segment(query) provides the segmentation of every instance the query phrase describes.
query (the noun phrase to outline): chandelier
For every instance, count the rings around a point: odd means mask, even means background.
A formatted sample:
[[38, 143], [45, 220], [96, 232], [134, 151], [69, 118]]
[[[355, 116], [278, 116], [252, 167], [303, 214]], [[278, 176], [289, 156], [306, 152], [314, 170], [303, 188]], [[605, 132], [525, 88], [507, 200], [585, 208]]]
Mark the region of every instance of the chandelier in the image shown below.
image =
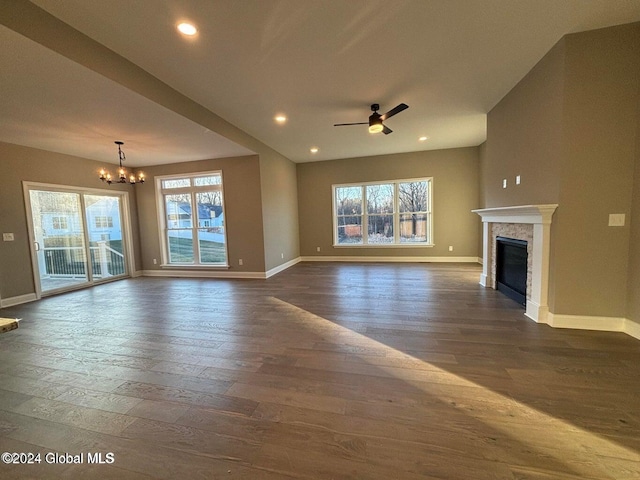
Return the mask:
[[[144, 183], [145, 179], [144, 175], [141, 171], [136, 174], [132, 172], [128, 177], [122, 163], [126, 158], [124, 153], [120, 147], [125, 143], [121, 141], [115, 141], [114, 143], [118, 145], [119, 166], [118, 173], [119, 178], [115, 183], [129, 183], [133, 185], [137, 183]], [[99, 177], [102, 181], [110, 185], [114, 181], [110, 173], [102, 167]]]

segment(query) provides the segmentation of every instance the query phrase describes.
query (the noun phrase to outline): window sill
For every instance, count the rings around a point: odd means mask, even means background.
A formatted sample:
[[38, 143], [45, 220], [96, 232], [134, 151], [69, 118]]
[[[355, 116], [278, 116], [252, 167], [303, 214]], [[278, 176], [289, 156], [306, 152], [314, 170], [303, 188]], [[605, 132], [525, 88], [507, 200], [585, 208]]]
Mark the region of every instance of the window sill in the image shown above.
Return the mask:
[[161, 264], [160, 267], [164, 269], [164, 268], [171, 269], [182, 269], [180, 270], [188, 269], [192, 269], [196, 270], [200, 269], [215, 270], [230, 269], [229, 265], [204, 265], [182, 264]]
[[414, 244], [333, 244], [332, 246], [335, 248], [431, 248], [435, 247], [435, 244], [419, 244]]

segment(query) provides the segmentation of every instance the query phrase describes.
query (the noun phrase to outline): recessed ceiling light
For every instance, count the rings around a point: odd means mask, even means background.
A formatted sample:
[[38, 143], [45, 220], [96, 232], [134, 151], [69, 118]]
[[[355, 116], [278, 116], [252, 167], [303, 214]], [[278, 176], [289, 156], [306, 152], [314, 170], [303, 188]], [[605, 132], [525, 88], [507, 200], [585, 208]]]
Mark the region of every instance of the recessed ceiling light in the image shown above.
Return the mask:
[[183, 22], [177, 25], [177, 29], [183, 34], [189, 36], [193, 36], [197, 33], [197, 29], [193, 24], [185, 22]]
[[314, 154], [318, 152], [319, 151], [318, 147], [311, 147], [310, 150], [311, 153]]
[[274, 120], [278, 123], [282, 124], [286, 122], [287, 121], [287, 117], [284, 115], [279, 114], [274, 117]]
[[425, 136], [421, 136], [420, 138], [419, 136], [419, 141], [423, 142], [427, 140], [428, 140], [429, 137]]

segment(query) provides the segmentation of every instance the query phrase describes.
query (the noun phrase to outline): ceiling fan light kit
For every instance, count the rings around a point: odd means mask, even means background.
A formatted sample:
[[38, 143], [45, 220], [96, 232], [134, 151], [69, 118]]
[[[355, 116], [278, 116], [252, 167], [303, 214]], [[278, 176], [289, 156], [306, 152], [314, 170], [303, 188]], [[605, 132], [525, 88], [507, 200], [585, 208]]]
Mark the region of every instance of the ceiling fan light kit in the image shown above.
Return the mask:
[[370, 131], [368, 132], [373, 134], [382, 132], [384, 128], [381, 121], [377, 123], [371, 123], [368, 129]]
[[392, 130], [382, 123], [389, 118], [409, 108], [407, 104], [401, 103], [381, 116], [378, 112], [380, 107], [379, 104], [372, 104], [371, 109], [373, 113], [369, 116], [369, 122], [363, 122], [334, 124], [334, 126], [369, 125], [368, 131], [373, 134], [382, 132], [386, 135], [392, 133]]

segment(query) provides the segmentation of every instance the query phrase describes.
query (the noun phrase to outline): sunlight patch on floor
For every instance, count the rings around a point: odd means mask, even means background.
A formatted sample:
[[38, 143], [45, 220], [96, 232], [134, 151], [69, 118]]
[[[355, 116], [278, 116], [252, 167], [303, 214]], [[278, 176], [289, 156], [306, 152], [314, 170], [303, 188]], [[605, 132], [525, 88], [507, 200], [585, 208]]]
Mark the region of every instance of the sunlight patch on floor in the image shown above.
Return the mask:
[[[433, 397], [439, 398], [445, 404], [525, 445], [539, 452], [541, 457], [553, 457], [554, 461], [567, 467], [568, 471], [587, 478], [640, 478], [640, 454], [630, 449], [568, 422], [531, 407], [510, 397], [495, 392], [488, 388], [370, 338], [363, 334], [351, 330], [275, 297], [269, 297], [285, 324], [282, 328], [295, 325], [305, 328], [305, 338], [309, 332], [323, 342], [344, 346], [344, 353], [358, 355], [361, 350], [363, 362], [390, 377], [397, 378]], [[461, 402], [452, 403], [446, 392], [439, 388], [444, 385], [470, 389]], [[408, 368], [392, 367], [384, 364], [384, 358], [409, 360], [413, 364]], [[332, 363], [327, 370], [347, 371]], [[490, 415], [486, 414], [488, 405], [495, 409]], [[291, 348], [299, 346], [292, 343]]]

